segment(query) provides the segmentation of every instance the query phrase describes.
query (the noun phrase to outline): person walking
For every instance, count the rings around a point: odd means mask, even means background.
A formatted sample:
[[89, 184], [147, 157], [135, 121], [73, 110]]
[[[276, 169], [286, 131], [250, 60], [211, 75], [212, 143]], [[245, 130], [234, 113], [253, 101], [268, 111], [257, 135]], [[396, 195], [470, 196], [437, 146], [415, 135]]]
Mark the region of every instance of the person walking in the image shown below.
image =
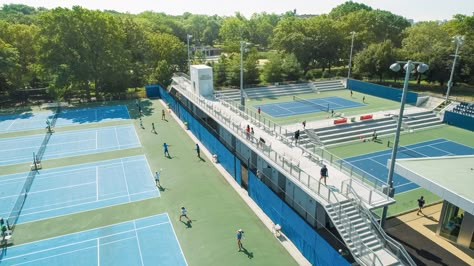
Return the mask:
[[302, 123], [304, 130], [306, 126], [306, 121], [304, 120]]
[[157, 132], [156, 132], [154, 123], [152, 123], [152, 128], [151, 132], [155, 134], [157, 134]]
[[320, 182], [322, 178], [323, 180], [325, 185], [327, 185], [326, 182], [326, 180], [328, 176], [328, 170], [326, 166], [327, 165], [323, 165], [323, 166], [320, 171]]
[[237, 232], [236, 238], [237, 236], [238, 251], [240, 252], [242, 250], [243, 246], [242, 242], [241, 242], [244, 232], [242, 229], [239, 229]]
[[167, 143], [164, 143], [163, 145], [164, 153], [165, 157], [170, 157], [170, 156]]
[[364, 95], [362, 99], [363, 103], [365, 103], [365, 99], [366, 99]]
[[298, 140], [300, 136], [300, 130], [299, 129], [295, 131], [294, 137], [295, 141], [295, 145], [299, 144], [298, 143]]
[[424, 206], [425, 202], [424, 197], [422, 196], [417, 200], [418, 202], [418, 210], [417, 214], [418, 216], [420, 212], [421, 213], [423, 214], [422, 210]]
[[261, 109], [262, 108], [258, 107], [258, 112], [259, 116], [261, 113]]
[[160, 172], [158, 171], [155, 172], [155, 178], [156, 186], [161, 187], [160, 180], [160, 175], [161, 169]]
[[162, 118], [160, 119], [165, 120], [166, 120], [165, 110], [163, 108], [162, 111]]
[[250, 127], [251, 126], [247, 125], [246, 130], [246, 138], [249, 139], [250, 139]]
[[350, 95], [352, 99], [353, 96], [353, 92], [354, 91], [350, 90]]
[[255, 133], [253, 127], [251, 127], [251, 134], [253, 137]]
[[143, 130], [144, 128], [142, 118], [140, 116], [140, 126]]
[[197, 142], [195, 146], [196, 146], [197, 157], [200, 158], [201, 158], [200, 155], [200, 147], [198, 143]]
[[184, 217], [189, 221], [187, 222], [191, 222], [191, 220], [187, 215], [187, 211], [185, 207], [181, 207], [181, 214], [179, 218], [180, 223], [181, 222], [181, 218]]

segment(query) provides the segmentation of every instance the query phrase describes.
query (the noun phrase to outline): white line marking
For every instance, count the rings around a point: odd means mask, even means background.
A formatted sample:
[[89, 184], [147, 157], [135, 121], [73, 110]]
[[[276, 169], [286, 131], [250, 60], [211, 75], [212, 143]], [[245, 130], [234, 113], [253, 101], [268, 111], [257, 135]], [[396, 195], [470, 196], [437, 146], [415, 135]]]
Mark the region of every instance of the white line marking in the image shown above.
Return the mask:
[[97, 265], [100, 266], [100, 242], [99, 240], [101, 239], [97, 238], [96, 241], [97, 239]]
[[[67, 235], [74, 235], [81, 234], [85, 232], [89, 232], [94, 230], [103, 229], [110, 226], [113, 226], [125, 224], [131, 222], [129, 221], [124, 221], [126, 222], [115, 223], [117, 224], [103, 226], [90, 229], [82, 231], [69, 234]], [[52, 239], [56, 239], [62, 237], [64, 237], [64, 235], [60, 235], [62, 236], [58, 236], [40, 240], [34, 241], [27, 243], [16, 245], [14, 246], [17, 247], [22, 246], [34, 243], [38, 243], [38, 242]], [[140, 218], [139, 220], [145, 219], [156, 216], [161, 216], [165, 214], [161, 214], [155, 215], [157, 214], [153, 215], [152, 215]], [[167, 223], [169, 223], [170, 222], [167, 222], [163, 223], [156, 224], [154, 225], [159, 225]], [[113, 235], [108, 235], [104, 237], [112, 236]], [[144, 227], [142, 228], [147, 228], [151, 226], [146, 226], [148, 227]], [[121, 233], [125, 233], [128, 231], [123, 231], [125, 232], [121, 232]], [[129, 230], [132, 231], [134, 230]], [[115, 235], [117, 234], [112, 234]]]
[[7, 127], [5, 131], [8, 131], [13, 124], [14, 124], [16, 120], [17, 119], [13, 120], [13, 122]]
[[[133, 220], [134, 226], [135, 228], [133, 229], [107, 235], [99, 236], [101, 237], [95, 238], [97, 244], [100, 239], [108, 238], [109, 237], [128, 233], [135, 232], [135, 237], [129, 237], [114, 241], [108, 242], [101, 245], [105, 245], [117, 242], [134, 238], [138, 241], [138, 236], [136, 232], [139, 230], [145, 229], [162, 225], [166, 224], [170, 224], [170, 222], [165, 222], [147, 226], [137, 229], [135, 225], [135, 220]], [[90, 242], [94, 241], [94, 237], [90, 239], [84, 240], [66, 244], [49, 248], [31, 252], [29, 253], [18, 255], [13, 257], [5, 258], [1, 261], [12, 260], [10, 259], [20, 258], [24, 256], [41, 253], [46, 251], [50, 251], [83, 243]], [[69, 236], [73, 235], [82, 234], [82, 233], [103, 228], [110, 227], [121, 224], [130, 223], [130, 221], [126, 221], [126, 222], [115, 224], [97, 228], [95, 228], [71, 234]], [[60, 236], [42, 240], [32, 242], [23, 244], [16, 246], [17, 247], [25, 245], [34, 244], [32, 243], [43, 241], [47, 241], [61, 237], [65, 237], [64, 236]], [[94, 246], [81, 249], [67, 252], [55, 255], [50, 257], [57, 256], [87, 249], [94, 248]], [[139, 245], [140, 254], [141, 256], [141, 250]], [[45, 259], [44, 257], [40, 259]], [[143, 259], [142, 264], [143, 266]]]
[[119, 150], [121, 148], [118, 138], [117, 129], [115, 126], [114, 130], [115, 132], [115, 136]]
[[136, 225], [135, 220], [133, 220], [134, 229], [137, 243], [139, 251], [141, 262], [142, 265], [144, 265], [141, 249], [139, 241], [139, 237], [138, 237]]
[[[83, 251], [89, 249], [94, 248], [93, 245], [92, 247], [88, 247], [80, 249], [67, 252], [46, 257], [33, 260], [31, 260], [27, 262], [19, 263], [18, 263], [14, 265], [19, 265], [28, 264], [34, 262], [43, 260], [55, 257], [58, 257], [67, 254], [74, 253], [79, 251]], [[5, 261], [11, 258], [4, 258], [6, 259], [2, 259], [2, 261]]]
[[157, 191], [159, 191], [158, 187], [156, 185], [153, 171], [151, 170], [149, 162], [146, 156], [145, 157], [146, 163], [150, 172], [152, 178], [150, 179], [152, 183], [150, 184], [153, 184], [155, 187]]
[[96, 199], [98, 202], [99, 198], [99, 173], [98, 166], [96, 166]]
[[98, 148], [98, 131], [96, 131], [95, 140], [95, 146], [97, 150]]
[[[21, 217], [25, 217], [29, 215], [33, 215], [39, 213], [47, 212], [62, 209], [71, 207], [80, 206], [96, 202], [95, 197], [88, 197], [82, 199], [89, 199], [87, 198], [94, 199], [90, 201], [83, 203], [71, 205], [66, 206], [47, 210], [29, 213], [25, 213], [22, 211]], [[97, 208], [89, 209], [82, 211], [78, 212], [74, 212], [75, 214], [88, 211], [92, 210], [96, 210], [108, 207], [115, 206], [123, 204], [123, 202], [111, 205], [109, 205]], [[68, 215], [72, 213], [65, 213], [67, 214], [63, 214], [55, 216], [48, 217], [41, 219], [35, 219], [31, 221], [27, 221], [30, 222], [34, 222], [42, 220], [47, 219]], [[127, 195], [121, 195], [123, 196], [119, 196], [101, 200], [97, 201], [99, 202], [127, 197]], [[131, 195], [136, 195], [154, 192], [156, 193], [156, 190], [151, 190], [147, 191], [130, 194]], [[137, 202], [145, 200], [154, 197], [149, 197], [135, 201], [133, 202]], [[58, 204], [53, 204], [51, 205], [42, 205], [42, 207], [57, 205]], [[28, 209], [22, 209], [25, 210], [30, 210], [34, 208], [30, 208]]]
[[186, 264], [187, 266], [188, 264], [186, 258], [182, 249], [179, 241], [176, 234], [173, 226], [170, 220], [169, 214], [167, 212], [165, 213], [168, 218], [170, 225], [172, 229], [173, 233], [175, 236], [176, 242], [177, 242], [181, 253], [183, 257]]
[[60, 190], [70, 188], [82, 186], [87, 185], [93, 184], [96, 182], [89, 182], [87, 183], [82, 183], [74, 185], [59, 187], [57, 187], [49, 189], [42, 190], [36, 191], [28, 192], [28, 195], [35, 194], [37, 194], [50, 191]]
[[127, 192], [129, 203], [131, 200], [128, 186], [127, 177], [126, 177], [124, 165], [122, 159], [121, 160], [122, 168], [124, 179]]

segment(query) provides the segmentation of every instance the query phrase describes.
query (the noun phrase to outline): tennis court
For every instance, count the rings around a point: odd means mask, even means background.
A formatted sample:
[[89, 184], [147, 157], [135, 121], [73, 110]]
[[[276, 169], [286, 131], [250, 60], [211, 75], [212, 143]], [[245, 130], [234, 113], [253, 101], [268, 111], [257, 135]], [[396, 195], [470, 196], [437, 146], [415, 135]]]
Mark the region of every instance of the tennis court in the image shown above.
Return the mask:
[[[138, 147], [141, 145], [133, 125], [124, 125], [122, 126], [104, 127], [100, 128], [70, 131], [57, 133], [54, 133], [49, 140], [42, 160], [94, 153]], [[27, 162], [33, 162], [33, 152], [37, 152], [42, 144], [45, 134], [36, 135], [11, 138], [0, 139], [0, 165], [6, 165]]]
[[[119, 105], [115, 106], [108, 106], [73, 109], [63, 109], [60, 113], [55, 126], [65, 126], [77, 124], [81, 124], [103, 122], [123, 120], [131, 119], [130, 118], [127, 107], [124, 105]], [[19, 114], [9, 115], [4, 115], [0, 116], [0, 133], [19, 131], [38, 129], [45, 128], [47, 119], [51, 120], [54, 116], [54, 112], [50, 110], [46, 111], [40, 112], [27, 112]]]
[[[160, 193], [156, 187], [152, 172], [144, 155], [135, 156], [78, 165], [42, 170], [38, 171], [35, 176], [18, 219], [17, 223], [23, 223], [94, 209], [141, 200], [153, 197], [158, 197]], [[29, 173], [20, 173], [0, 177], [0, 217], [10, 217], [16, 201]]]
[[262, 112], [266, 113], [271, 116], [276, 117], [282, 117], [318, 112], [328, 112], [331, 110], [336, 110], [364, 106], [364, 104], [356, 102], [339, 97], [335, 96], [331, 97], [319, 98], [305, 99], [294, 96], [294, 100], [287, 102], [276, 103], [260, 105], [253, 106], [256, 108], [260, 107]]
[[[474, 154], [474, 148], [452, 141], [445, 139], [437, 139], [429, 141], [423, 142], [398, 148], [397, 159], [414, 158], [430, 157], [472, 155]], [[383, 151], [356, 156], [344, 159], [344, 163], [352, 165], [359, 169], [360, 172], [372, 177], [373, 179], [386, 184], [388, 173], [387, 162], [391, 157], [391, 148]], [[396, 193], [404, 192], [418, 188], [418, 185], [397, 174], [394, 174], [393, 179], [393, 183]]]
[[50, 266], [79, 265], [187, 265], [187, 263], [167, 213], [133, 220], [80, 232], [11, 247], [3, 255], [0, 261], [1, 265], [46, 265]]

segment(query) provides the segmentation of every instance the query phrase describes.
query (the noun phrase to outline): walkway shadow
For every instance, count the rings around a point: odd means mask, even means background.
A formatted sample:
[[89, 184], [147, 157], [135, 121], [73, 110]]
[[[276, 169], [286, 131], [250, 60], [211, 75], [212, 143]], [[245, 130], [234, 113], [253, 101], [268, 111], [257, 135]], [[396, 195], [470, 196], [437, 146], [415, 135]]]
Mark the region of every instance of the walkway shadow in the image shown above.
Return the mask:
[[242, 247], [241, 251], [246, 255], [248, 255], [246, 256], [250, 259], [253, 259], [254, 255], [253, 256], [253, 252], [249, 252], [246, 248], [242, 246]]
[[407, 250], [410, 254], [417, 265], [467, 265], [466, 263], [439, 245], [433, 240], [420, 233], [403, 223], [389, 229], [388, 234], [397, 241], [404, 245]]

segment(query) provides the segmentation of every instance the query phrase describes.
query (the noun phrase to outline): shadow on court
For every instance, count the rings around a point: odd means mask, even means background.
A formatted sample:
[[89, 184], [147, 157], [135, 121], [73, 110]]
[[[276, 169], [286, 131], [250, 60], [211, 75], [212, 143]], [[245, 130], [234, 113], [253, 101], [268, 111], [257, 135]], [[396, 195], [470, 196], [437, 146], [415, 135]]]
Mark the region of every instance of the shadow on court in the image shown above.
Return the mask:
[[241, 252], [243, 252], [249, 259], [253, 259], [254, 255], [253, 256], [253, 252], [248, 251], [245, 247], [242, 246]]
[[185, 225], [186, 225], [187, 230], [188, 229], [192, 228], [192, 220], [187, 220], [189, 221], [184, 222], [186, 221], [179, 221], [182, 223]]

